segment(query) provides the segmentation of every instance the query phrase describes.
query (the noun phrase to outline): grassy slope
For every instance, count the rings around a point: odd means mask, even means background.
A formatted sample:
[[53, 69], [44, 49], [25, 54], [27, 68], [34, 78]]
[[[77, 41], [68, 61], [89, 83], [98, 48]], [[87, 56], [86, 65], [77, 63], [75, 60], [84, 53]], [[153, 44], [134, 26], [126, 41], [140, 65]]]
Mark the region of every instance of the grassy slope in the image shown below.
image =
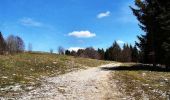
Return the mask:
[[[119, 87], [120, 93], [121, 91], [124, 95], [123, 98], [125, 95], [129, 98], [127, 99], [133, 98], [136, 100], [140, 100], [144, 99], [149, 98], [149, 100], [168, 100], [166, 99], [170, 98], [170, 72], [153, 71], [141, 70], [130, 70], [132, 71], [126, 70], [116, 70], [111, 78], [113, 79], [113, 77], [115, 82], [115, 79], [118, 87]], [[135, 64], [130, 64], [126, 63], [128, 64], [123, 64], [123, 66], [124, 66], [130, 67]]]
[[[100, 65], [103, 64], [109, 63], [109, 62], [97, 60], [80, 58], [76, 58], [71, 56], [58, 55], [54, 54], [33, 53], [22, 53], [24, 54], [20, 54], [9, 56], [0, 56], [0, 97], [4, 95], [6, 92], [15, 91], [10, 87], [9, 86], [18, 84], [21, 85], [22, 90], [27, 90], [26, 87], [31, 86], [37, 87], [40, 83], [39, 79], [42, 77], [47, 76], [51, 76], [55, 75], [62, 74], [75, 70], [88, 67], [95, 67]], [[10, 88], [6, 88], [6, 87], [8, 87]]]

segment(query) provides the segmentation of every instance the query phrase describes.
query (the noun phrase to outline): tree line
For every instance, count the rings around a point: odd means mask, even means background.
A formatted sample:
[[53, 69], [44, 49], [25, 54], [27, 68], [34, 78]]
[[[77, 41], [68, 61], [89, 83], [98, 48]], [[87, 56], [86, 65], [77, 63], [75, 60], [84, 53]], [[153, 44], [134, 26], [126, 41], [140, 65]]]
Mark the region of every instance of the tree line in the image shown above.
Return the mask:
[[98, 48], [96, 51], [93, 47], [89, 47], [85, 49], [80, 49], [76, 52], [77, 51], [71, 51], [67, 50], [66, 49], [65, 54], [68, 55], [79, 57], [89, 58], [103, 60], [117, 61], [126, 62], [139, 62], [140, 60], [140, 53], [137, 48], [138, 47], [126, 44], [123, 45], [123, 47], [122, 49], [116, 41], [115, 41], [112, 46], [111, 46], [105, 50], [102, 48], [103, 49]]
[[6, 54], [11, 54], [23, 52], [25, 48], [25, 45], [23, 39], [21, 37], [12, 35], [8, 36], [7, 39], [4, 39], [4, 38], [1, 32], [0, 33], [0, 53], [1, 55]]
[[155, 66], [158, 64], [166, 65], [168, 69], [168, 65], [170, 68], [170, 0], [135, 0], [135, 2], [136, 8], [130, 7], [137, 18], [139, 22], [139, 27], [146, 33], [143, 35], [138, 36], [138, 38], [139, 42], [136, 42], [136, 44], [140, 50], [141, 51], [142, 61], [144, 63], [151, 63]]

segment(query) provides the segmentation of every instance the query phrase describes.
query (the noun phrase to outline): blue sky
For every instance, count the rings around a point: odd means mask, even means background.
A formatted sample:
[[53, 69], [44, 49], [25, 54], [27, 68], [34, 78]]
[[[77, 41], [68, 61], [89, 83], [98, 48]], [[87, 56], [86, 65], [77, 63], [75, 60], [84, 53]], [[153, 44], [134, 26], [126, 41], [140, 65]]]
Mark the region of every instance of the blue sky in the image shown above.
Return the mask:
[[135, 1], [131, 0], [0, 0], [0, 30], [3, 34], [5, 38], [11, 34], [17, 35], [23, 38], [27, 48], [28, 43], [31, 43], [33, 46], [33, 50], [40, 51], [48, 51], [51, 49], [57, 50], [58, 46], [62, 46], [67, 49], [70, 48], [74, 49], [75, 48], [83, 48], [91, 46], [97, 48], [106, 48], [110, 46], [115, 39], [121, 46], [123, 42], [128, 43], [134, 44], [137, 39], [136, 36], [142, 33], [138, 26], [138, 22], [134, 16], [129, 8], [130, 5], [133, 6]]

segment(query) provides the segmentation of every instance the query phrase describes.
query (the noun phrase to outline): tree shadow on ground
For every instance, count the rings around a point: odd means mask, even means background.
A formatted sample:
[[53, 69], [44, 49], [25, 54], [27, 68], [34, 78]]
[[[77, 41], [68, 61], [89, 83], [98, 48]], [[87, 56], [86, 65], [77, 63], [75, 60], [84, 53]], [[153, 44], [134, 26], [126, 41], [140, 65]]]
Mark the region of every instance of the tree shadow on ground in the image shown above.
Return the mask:
[[170, 72], [170, 69], [168, 69], [161, 67], [156, 67], [148, 65], [138, 64], [137, 65], [127, 66], [121, 66], [107, 67], [103, 67], [100, 69], [107, 71], [148, 71], [163, 72]]

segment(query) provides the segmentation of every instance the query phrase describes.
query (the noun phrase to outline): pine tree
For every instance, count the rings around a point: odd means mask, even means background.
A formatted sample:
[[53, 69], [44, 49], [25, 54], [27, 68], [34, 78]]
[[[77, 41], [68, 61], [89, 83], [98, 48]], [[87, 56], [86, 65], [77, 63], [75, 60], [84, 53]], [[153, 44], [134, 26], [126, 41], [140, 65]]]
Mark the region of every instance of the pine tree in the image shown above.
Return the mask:
[[126, 62], [131, 62], [132, 58], [131, 54], [132, 56], [132, 52], [128, 44], [124, 44], [123, 47], [123, 49], [121, 55], [121, 61]]
[[66, 50], [65, 53], [65, 55], [71, 55], [71, 52], [68, 50]]
[[140, 43], [136, 42], [136, 46], [140, 49], [140, 62], [145, 63], [147, 63], [148, 62], [147, 55], [148, 54], [147, 49], [147, 45], [146, 40], [147, 42], [146, 37], [146, 35], [140, 35], [142, 36], [137, 36], [137, 37], [139, 41], [139, 42]]
[[157, 1], [159, 6], [158, 6], [160, 10], [160, 13], [158, 17], [157, 18], [158, 22], [159, 20], [160, 32], [161, 34], [157, 37], [159, 37], [159, 43], [161, 44], [159, 44], [162, 51], [162, 52], [159, 53], [161, 63], [165, 64], [166, 66], [167, 64], [167, 68], [169, 67], [170, 69], [170, 0], [159, 0]]
[[110, 60], [109, 57], [109, 49], [106, 49], [104, 56], [105, 61], [106, 60]]
[[[163, 63], [164, 60], [165, 50], [162, 46], [164, 42], [165, 40], [166, 42], [166, 35], [170, 33], [168, 32], [170, 31], [166, 32], [165, 29], [169, 30], [169, 25], [168, 28], [166, 23], [169, 23], [169, 14], [168, 10], [169, 12], [170, 3], [169, 3], [170, 1], [166, 0], [162, 1], [163, 0], [136, 0], [135, 3], [138, 8], [137, 9], [131, 8], [135, 16], [136, 16], [140, 23], [140, 27], [146, 34], [142, 36], [138, 36], [138, 37], [140, 41], [137, 45], [141, 50], [143, 54], [144, 60], [144, 62], [149, 63], [153, 63], [155, 66], [155, 63]], [[169, 9], [166, 11], [164, 10]]]
[[118, 43], [115, 41], [112, 46], [112, 47], [109, 48], [109, 57], [112, 59], [110, 60], [116, 61], [120, 61], [121, 55], [121, 49]]
[[101, 60], [104, 60], [105, 56], [105, 52], [103, 48], [101, 49], [98, 48], [98, 52]]
[[138, 62], [139, 60], [139, 52], [136, 46], [132, 47], [131, 48], [131, 52], [132, 52], [131, 56], [132, 58], [132, 62]]
[[167, 41], [163, 43], [163, 47], [165, 50], [165, 54], [167, 54], [163, 57], [165, 57], [164, 60], [165, 58], [164, 63], [166, 64], [167, 68], [170, 67], [170, 39], [169, 37], [168, 41]]

